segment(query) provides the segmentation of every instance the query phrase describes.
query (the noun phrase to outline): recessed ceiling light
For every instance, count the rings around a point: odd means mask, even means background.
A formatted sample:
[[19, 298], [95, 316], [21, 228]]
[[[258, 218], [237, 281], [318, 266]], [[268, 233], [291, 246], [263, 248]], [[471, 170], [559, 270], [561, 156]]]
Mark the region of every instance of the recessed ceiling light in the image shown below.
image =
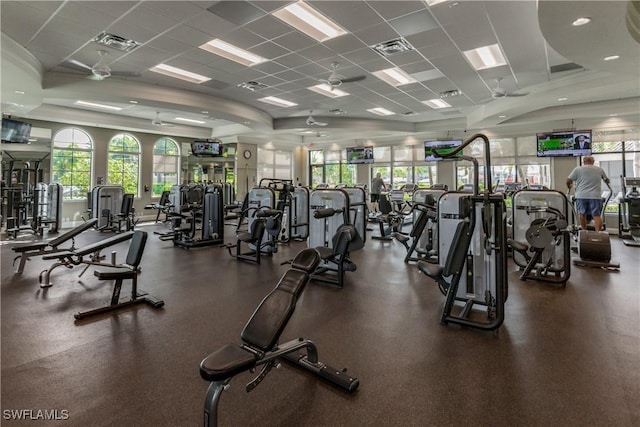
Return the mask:
[[214, 39], [200, 46], [200, 48], [233, 61], [247, 66], [251, 66], [268, 61], [267, 59], [235, 46], [220, 39]]
[[438, 109], [451, 107], [451, 105], [445, 101], [439, 98], [435, 98], [437, 99], [426, 100], [428, 101], [421, 101], [425, 104], [430, 107], [434, 109]]
[[97, 108], [116, 111], [123, 110], [121, 109], [123, 108], [114, 106], [96, 103], [78, 100], [74, 102], [74, 104], [84, 106]]
[[175, 67], [165, 64], [160, 64], [156, 66], [149, 69], [149, 71], [155, 72], [161, 74], [171, 77], [176, 78], [198, 84], [211, 80], [211, 78], [198, 74], [194, 73]]
[[476, 70], [480, 70], [506, 65], [506, 61], [498, 44], [494, 44], [466, 51], [463, 52], [469, 61]]
[[327, 84], [320, 84], [308, 88], [308, 89], [320, 94], [328, 97], [335, 98], [342, 97], [350, 94], [339, 89], [332, 87]]
[[572, 22], [573, 27], [574, 26], [581, 26], [589, 23], [590, 21], [591, 23], [591, 18], [587, 17], [581, 17]]
[[556, 99], [559, 101], [565, 101], [569, 99], [565, 97], [561, 97], [561, 98]]
[[206, 123], [205, 121], [197, 120], [186, 118], [180, 117], [176, 117], [174, 120], [190, 123], [200, 124], [204, 124]]
[[610, 61], [615, 60], [620, 58], [620, 56], [618, 55], [611, 55], [613, 56], [608, 56], [603, 59], [605, 61]]
[[395, 113], [386, 109], [381, 107], [376, 107], [378, 108], [369, 109], [365, 110], [367, 111], [377, 115], [383, 116], [394, 115]]
[[26, 93], [23, 91], [19, 90], [15, 90], [15, 94], [25, 95], [24, 94]]
[[616, 117], [619, 115], [615, 113], [612, 114], [610, 114], [610, 117]]
[[321, 42], [346, 34], [346, 30], [304, 2], [299, 1], [283, 8], [273, 13], [274, 16], [309, 36]]
[[272, 96], [261, 98], [257, 100], [259, 101], [280, 107], [284, 107], [286, 108], [298, 105], [299, 104], [282, 99]]
[[449, 0], [425, 0], [425, 1], [429, 6], [433, 6], [447, 1]]
[[506, 115], [500, 115], [497, 117], [502, 118], [506, 118]]
[[204, 110], [200, 112], [202, 113], [200, 114], [209, 114], [209, 111]]
[[130, 100], [129, 103], [134, 104], [138, 104], [138, 101], [134, 100]]
[[403, 70], [398, 67], [394, 67], [396, 68], [391, 68], [373, 72], [374, 75], [380, 79], [393, 86], [399, 86], [407, 84], [416, 82], [416, 80], [414, 79]]

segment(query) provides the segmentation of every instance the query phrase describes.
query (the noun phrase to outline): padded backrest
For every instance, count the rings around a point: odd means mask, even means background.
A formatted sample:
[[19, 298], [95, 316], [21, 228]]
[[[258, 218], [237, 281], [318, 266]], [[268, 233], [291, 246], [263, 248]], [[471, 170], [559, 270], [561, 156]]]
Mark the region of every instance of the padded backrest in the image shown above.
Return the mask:
[[270, 351], [277, 343], [280, 336], [294, 311], [297, 301], [309, 279], [309, 272], [314, 271], [320, 261], [320, 257], [315, 249], [305, 249], [298, 254], [292, 263], [292, 268], [286, 271], [274, 289], [262, 300], [245, 326], [241, 334], [242, 341], [263, 351]]
[[471, 234], [470, 223], [466, 221], [462, 221], [458, 223], [453, 239], [452, 243], [449, 249], [443, 270], [443, 276], [448, 276], [461, 272], [464, 265], [472, 236]]
[[81, 233], [91, 228], [98, 222], [98, 218], [92, 218], [87, 221], [50, 241], [49, 242], [49, 246], [55, 247], [75, 237]]
[[147, 232], [141, 231], [135, 231], [131, 240], [129, 248], [126, 259], [126, 264], [136, 268], [139, 266], [144, 250], [146, 244], [147, 236]]
[[429, 217], [428, 215], [428, 211], [425, 210], [421, 210], [415, 223], [410, 233], [410, 237], [420, 237], [422, 234], [428, 222]]
[[385, 215], [390, 213], [394, 210], [387, 195], [385, 194], [381, 194], [379, 200], [378, 207], [381, 213]]
[[265, 220], [260, 219], [258, 220], [254, 220], [251, 226], [251, 241], [254, 242], [261, 242], [265, 231], [266, 223], [265, 225]]
[[332, 237], [333, 251], [333, 255], [346, 255], [349, 248], [349, 244], [353, 236], [353, 226], [349, 225], [343, 225], [338, 228], [336, 234]]
[[169, 204], [169, 197], [170, 191], [166, 190], [162, 192], [158, 205], [163, 206]]
[[126, 215], [130, 214], [133, 206], [134, 196], [134, 194], [128, 193], [127, 193], [123, 195], [123, 198], [120, 213]]

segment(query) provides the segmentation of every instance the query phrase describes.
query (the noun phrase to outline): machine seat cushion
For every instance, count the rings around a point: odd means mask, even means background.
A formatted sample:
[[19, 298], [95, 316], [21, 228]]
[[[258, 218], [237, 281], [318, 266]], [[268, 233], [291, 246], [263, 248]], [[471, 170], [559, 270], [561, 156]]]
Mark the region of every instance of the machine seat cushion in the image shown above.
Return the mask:
[[252, 240], [252, 233], [246, 232], [241, 232], [237, 234], [238, 241], [239, 240], [245, 242], [251, 242]]
[[48, 260], [59, 259], [70, 258], [76, 255], [76, 253], [72, 251], [61, 251], [63, 252], [59, 252], [44, 256], [43, 256], [42, 260]]
[[445, 267], [439, 265], [423, 261], [418, 261], [417, 265], [419, 270], [426, 275], [434, 279], [437, 279], [441, 277]]
[[293, 268], [311, 273], [315, 270], [320, 261], [320, 256], [317, 250], [313, 248], [309, 248], [301, 251], [295, 257], [292, 262], [292, 268]]
[[316, 250], [319, 254], [322, 260], [326, 260], [332, 258], [334, 253], [332, 248], [324, 247], [317, 247]]
[[46, 248], [49, 244], [48, 242], [38, 242], [36, 243], [30, 244], [13, 247], [12, 250], [19, 253], [23, 252], [27, 252], [35, 250], [42, 250]]
[[137, 275], [136, 271], [126, 267], [103, 267], [94, 270], [94, 275], [102, 280], [125, 279], [132, 279]]
[[522, 252], [526, 252], [529, 248], [530, 247], [526, 244], [512, 239], [507, 239], [507, 243], [517, 251]]
[[404, 243], [408, 242], [410, 239], [410, 237], [401, 233], [394, 233], [393, 235], [399, 242]]
[[200, 374], [202, 378], [208, 381], [222, 381], [244, 371], [251, 369], [256, 365], [257, 359], [256, 355], [249, 352], [234, 344], [227, 344], [205, 358], [200, 364]]

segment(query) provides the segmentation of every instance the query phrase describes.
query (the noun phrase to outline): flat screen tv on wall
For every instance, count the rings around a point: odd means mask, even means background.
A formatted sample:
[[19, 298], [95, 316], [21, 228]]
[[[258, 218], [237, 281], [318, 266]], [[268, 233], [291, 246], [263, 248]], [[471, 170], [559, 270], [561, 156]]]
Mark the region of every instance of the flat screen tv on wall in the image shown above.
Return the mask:
[[580, 131], [565, 131], [555, 132], [537, 133], [537, 157], [554, 157], [577, 156], [582, 156], [591, 155], [592, 151], [591, 147], [592, 139], [592, 134], [591, 130], [584, 130]]
[[436, 150], [440, 154], [449, 154], [462, 145], [462, 140], [437, 140], [435, 141], [425, 141], [424, 145], [425, 149], [425, 161], [439, 161], [444, 159], [433, 152]]
[[355, 147], [346, 149], [347, 163], [350, 164], [366, 164], [373, 163], [374, 160], [373, 155], [373, 147]]
[[32, 124], [7, 118], [2, 118], [1, 142], [6, 143], [28, 143], [31, 132]]

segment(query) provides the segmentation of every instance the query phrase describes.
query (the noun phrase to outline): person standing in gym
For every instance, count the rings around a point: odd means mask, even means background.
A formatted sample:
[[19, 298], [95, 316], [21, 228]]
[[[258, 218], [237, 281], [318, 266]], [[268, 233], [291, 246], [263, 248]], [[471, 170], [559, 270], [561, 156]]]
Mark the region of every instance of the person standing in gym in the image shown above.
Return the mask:
[[380, 196], [382, 189], [386, 189], [386, 185], [381, 177], [381, 173], [377, 173], [375, 177], [372, 181], [370, 193], [371, 205], [371, 212], [373, 213], [377, 212], [378, 208], [378, 203], [380, 199]]
[[583, 166], [576, 167], [570, 174], [567, 179], [567, 187], [570, 189], [575, 181], [575, 190], [576, 206], [578, 214], [578, 218], [581, 229], [586, 230], [587, 224], [587, 214], [593, 217], [596, 231], [602, 231], [602, 221], [601, 214], [602, 208], [601, 191], [601, 180], [608, 184], [610, 181], [603, 169], [594, 165], [594, 158], [590, 156], [583, 157]]

